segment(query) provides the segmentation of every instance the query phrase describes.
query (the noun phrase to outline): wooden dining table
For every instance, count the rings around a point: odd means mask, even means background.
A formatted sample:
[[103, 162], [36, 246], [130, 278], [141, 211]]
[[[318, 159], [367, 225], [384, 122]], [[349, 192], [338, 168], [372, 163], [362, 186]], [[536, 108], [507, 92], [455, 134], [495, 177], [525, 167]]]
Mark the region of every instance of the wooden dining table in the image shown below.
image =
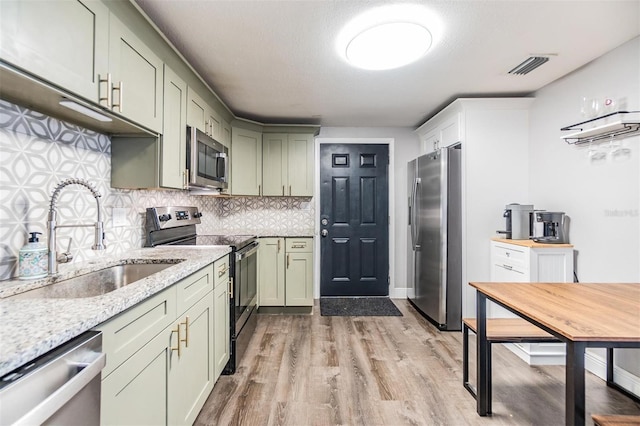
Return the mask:
[[477, 290], [477, 411], [482, 417], [490, 414], [490, 392], [489, 384], [490, 364], [487, 339], [486, 316], [487, 299], [494, 302], [550, 333], [566, 344], [566, 384], [565, 419], [566, 425], [585, 425], [585, 352], [588, 347], [608, 348], [610, 354], [608, 362], [612, 363], [612, 348], [640, 348], [640, 283], [517, 283], [495, 282], [470, 282]]

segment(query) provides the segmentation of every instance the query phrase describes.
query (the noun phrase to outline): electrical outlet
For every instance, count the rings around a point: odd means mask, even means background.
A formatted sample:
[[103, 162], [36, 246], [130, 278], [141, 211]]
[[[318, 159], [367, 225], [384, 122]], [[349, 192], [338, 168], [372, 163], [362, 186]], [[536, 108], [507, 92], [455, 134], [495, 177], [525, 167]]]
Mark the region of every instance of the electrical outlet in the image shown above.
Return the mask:
[[123, 227], [127, 225], [126, 214], [126, 208], [113, 208], [112, 211], [112, 221], [113, 227]]

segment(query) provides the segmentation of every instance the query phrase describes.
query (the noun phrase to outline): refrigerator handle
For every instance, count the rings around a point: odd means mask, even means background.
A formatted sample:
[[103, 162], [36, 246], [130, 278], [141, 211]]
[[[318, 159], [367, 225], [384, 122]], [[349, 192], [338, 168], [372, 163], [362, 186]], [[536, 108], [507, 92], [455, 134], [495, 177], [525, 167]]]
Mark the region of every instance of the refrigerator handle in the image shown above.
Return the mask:
[[417, 247], [418, 232], [417, 219], [417, 214], [418, 208], [416, 204], [417, 203], [418, 187], [420, 183], [420, 178], [416, 178], [414, 182], [412, 194], [412, 201], [411, 205], [413, 206], [411, 210], [412, 215], [411, 222], [411, 234], [412, 244], [414, 251]]

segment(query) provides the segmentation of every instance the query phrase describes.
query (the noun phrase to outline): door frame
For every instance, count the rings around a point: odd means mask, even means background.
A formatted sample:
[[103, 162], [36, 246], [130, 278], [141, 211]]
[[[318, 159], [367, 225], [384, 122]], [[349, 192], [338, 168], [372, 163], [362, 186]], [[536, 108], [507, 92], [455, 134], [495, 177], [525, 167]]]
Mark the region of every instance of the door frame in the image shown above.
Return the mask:
[[314, 279], [313, 288], [314, 299], [319, 299], [320, 295], [320, 264], [321, 255], [319, 229], [320, 217], [320, 144], [384, 144], [388, 145], [389, 157], [388, 180], [388, 207], [389, 221], [388, 226], [389, 248], [388, 259], [389, 257], [389, 284], [388, 293], [390, 298], [400, 298], [406, 296], [406, 289], [395, 289], [395, 260], [394, 256], [395, 250], [395, 186], [394, 147], [395, 139], [375, 137], [369, 138], [348, 138], [350, 137], [341, 138], [315, 137], [315, 155], [314, 176], [315, 180], [314, 189], [315, 198], [314, 203], [315, 208], [314, 219], [314, 264], [318, 266], [314, 268]]

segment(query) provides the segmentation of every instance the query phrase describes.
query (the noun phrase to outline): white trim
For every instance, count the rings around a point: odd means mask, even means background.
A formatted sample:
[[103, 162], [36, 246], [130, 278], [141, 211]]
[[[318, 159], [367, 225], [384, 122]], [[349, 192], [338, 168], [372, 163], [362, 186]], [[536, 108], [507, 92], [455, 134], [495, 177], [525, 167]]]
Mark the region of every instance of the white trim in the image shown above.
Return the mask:
[[[614, 370], [614, 378], [616, 383], [630, 392], [640, 396], [640, 377], [637, 376], [615, 365]], [[606, 360], [602, 357], [590, 351], [585, 354], [585, 368], [593, 374], [606, 381]]]
[[[395, 234], [394, 230], [395, 218], [395, 183], [394, 148], [395, 138], [333, 138], [315, 137], [315, 157], [317, 160], [315, 163], [315, 217], [314, 234], [319, 236], [315, 238], [314, 249], [314, 262], [317, 266], [314, 270], [314, 298], [318, 299], [320, 295], [320, 238], [319, 234], [320, 212], [320, 144], [387, 144], [389, 149], [388, 188], [388, 201], [389, 221], [388, 225], [389, 237], [389, 275], [390, 279], [389, 288], [389, 293], [390, 297], [398, 298], [401, 296], [395, 296], [397, 290], [402, 290], [404, 289], [395, 289], [395, 260], [393, 255], [395, 252]], [[406, 288], [404, 294], [406, 298]]]

